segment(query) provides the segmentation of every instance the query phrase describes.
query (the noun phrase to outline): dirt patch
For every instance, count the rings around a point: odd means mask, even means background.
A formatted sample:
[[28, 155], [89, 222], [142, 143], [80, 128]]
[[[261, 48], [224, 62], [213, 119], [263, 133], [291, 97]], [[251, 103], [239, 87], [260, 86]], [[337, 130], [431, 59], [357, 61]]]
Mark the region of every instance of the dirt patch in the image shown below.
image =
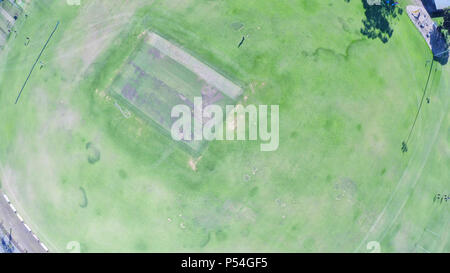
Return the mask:
[[339, 179], [334, 185], [335, 194], [336, 200], [341, 201], [339, 200], [344, 200], [348, 201], [352, 203], [356, 202], [357, 192], [357, 184], [349, 178], [344, 177], [344, 178]]
[[192, 158], [189, 161], [189, 165], [193, 171], [197, 171], [197, 164], [202, 158], [202, 156], [200, 156], [200, 157], [196, 159]]

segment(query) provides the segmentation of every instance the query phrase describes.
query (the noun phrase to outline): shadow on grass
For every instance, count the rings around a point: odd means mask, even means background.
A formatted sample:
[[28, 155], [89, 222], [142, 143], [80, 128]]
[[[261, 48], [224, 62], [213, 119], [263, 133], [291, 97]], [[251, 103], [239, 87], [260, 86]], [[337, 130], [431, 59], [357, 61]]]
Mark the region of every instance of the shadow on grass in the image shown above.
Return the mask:
[[448, 62], [449, 57], [449, 53], [448, 46], [444, 37], [439, 28], [434, 28], [430, 36], [430, 43], [434, 57], [434, 60], [438, 62], [442, 65], [446, 65]]
[[[366, 18], [362, 20], [363, 26], [360, 31], [364, 35], [371, 39], [380, 39], [383, 43], [387, 43], [392, 36], [394, 31], [391, 26], [391, 22], [403, 13], [403, 9], [394, 3], [394, 1], [381, 0], [378, 4], [368, 4], [367, 0], [362, 0], [363, 6], [365, 10], [365, 14]], [[352, 0], [343, 0], [346, 2], [350, 2]]]

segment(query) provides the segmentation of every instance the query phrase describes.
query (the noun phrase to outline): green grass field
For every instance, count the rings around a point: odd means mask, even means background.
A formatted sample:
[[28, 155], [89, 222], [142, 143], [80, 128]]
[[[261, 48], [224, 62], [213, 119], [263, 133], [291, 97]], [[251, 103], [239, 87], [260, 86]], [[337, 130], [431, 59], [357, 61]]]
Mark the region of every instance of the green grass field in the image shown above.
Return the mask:
[[[430, 50], [405, 13], [394, 24], [394, 34], [388, 43], [368, 39], [360, 34], [364, 12], [361, 1], [311, 0], [282, 1], [260, 0], [176, 0], [134, 1], [127, 5], [124, 1], [86, 0], [79, 7], [66, 5], [64, 1], [39, 0], [29, 6], [28, 15], [16, 38], [11, 38], [0, 56], [0, 184], [25, 220], [51, 251], [65, 252], [68, 242], [79, 241], [82, 252], [114, 251], [165, 252], [206, 251], [369, 252], [366, 246], [369, 241], [379, 241], [382, 252], [450, 252], [449, 203], [432, 203], [435, 193], [448, 194], [450, 152], [449, 67], [435, 64], [430, 82], [430, 104], [424, 103], [405, 155], [401, 151], [401, 142], [407, 137], [421, 98], [429, 70]], [[166, 135], [133, 112], [126, 119], [108, 89], [139, 43], [138, 36], [150, 28], [191, 52], [198, 58], [239, 83], [245, 90], [239, 101], [244, 104], [278, 104], [280, 108], [280, 146], [276, 152], [260, 152], [259, 143], [254, 141], [211, 142], [199, 157], [194, 158]], [[45, 67], [35, 69], [17, 105], [15, 100], [30, 69], [58, 20], [60, 26], [41, 58]], [[247, 37], [243, 47], [236, 48], [243, 35]], [[31, 38], [29, 46], [23, 45], [27, 36]]]

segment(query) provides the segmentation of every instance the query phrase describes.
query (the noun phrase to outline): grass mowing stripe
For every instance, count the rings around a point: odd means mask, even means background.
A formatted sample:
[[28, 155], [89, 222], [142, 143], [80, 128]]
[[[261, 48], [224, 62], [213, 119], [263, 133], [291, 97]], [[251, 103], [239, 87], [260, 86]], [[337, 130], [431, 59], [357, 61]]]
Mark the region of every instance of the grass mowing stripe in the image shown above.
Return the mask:
[[60, 22], [58, 21], [54, 29], [50, 35], [47, 41], [41, 51], [31, 69], [20, 91], [17, 98], [16, 99], [15, 104], [17, 104], [24, 89], [34, 69], [42, 54], [46, 48], [49, 42], [56, 31], [58, 27]]

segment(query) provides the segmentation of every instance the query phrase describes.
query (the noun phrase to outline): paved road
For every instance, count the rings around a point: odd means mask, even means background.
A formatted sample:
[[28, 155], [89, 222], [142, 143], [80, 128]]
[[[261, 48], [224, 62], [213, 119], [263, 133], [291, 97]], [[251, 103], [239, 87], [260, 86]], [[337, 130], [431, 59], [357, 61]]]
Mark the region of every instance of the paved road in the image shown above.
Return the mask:
[[12, 228], [12, 237], [13, 241], [17, 243], [19, 248], [21, 252], [38, 253], [42, 253], [46, 252], [39, 242], [34, 238], [32, 233], [28, 231], [24, 224], [20, 221], [16, 214], [5, 199], [1, 190], [0, 192], [0, 222], [3, 230], [4, 228], [8, 233]]

